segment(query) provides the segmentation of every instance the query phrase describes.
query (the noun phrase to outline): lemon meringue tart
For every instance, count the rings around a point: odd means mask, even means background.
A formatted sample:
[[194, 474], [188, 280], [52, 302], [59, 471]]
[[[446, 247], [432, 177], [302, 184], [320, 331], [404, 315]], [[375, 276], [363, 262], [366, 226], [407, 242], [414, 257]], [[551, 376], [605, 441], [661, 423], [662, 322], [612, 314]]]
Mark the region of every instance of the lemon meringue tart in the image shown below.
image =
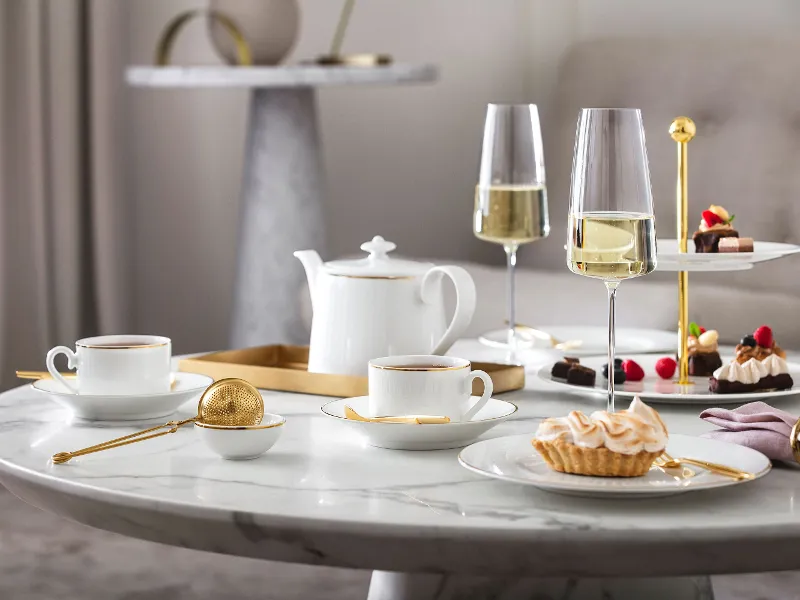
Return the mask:
[[636, 397], [631, 403], [628, 409], [610, 414], [605, 411], [597, 411], [588, 416], [579, 411], [571, 411], [567, 417], [545, 419], [540, 425], [532, 444], [551, 468], [560, 472], [582, 475], [609, 477], [634, 477], [646, 474], [654, 461], [663, 453], [668, 441], [668, 430], [657, 412]]

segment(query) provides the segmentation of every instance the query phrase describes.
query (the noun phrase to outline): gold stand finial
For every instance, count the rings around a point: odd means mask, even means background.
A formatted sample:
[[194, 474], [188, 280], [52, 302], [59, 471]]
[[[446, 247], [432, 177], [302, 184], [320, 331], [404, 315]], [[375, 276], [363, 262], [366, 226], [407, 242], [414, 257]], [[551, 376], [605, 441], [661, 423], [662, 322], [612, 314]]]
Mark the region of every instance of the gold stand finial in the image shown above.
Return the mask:
[[[688, 252], [688, 151], [687, 144], [696, 134], [696, 127], [691, 118], [681, 116], [676, 118], [670, 126], [669, 132], [673, 140], [677, 142], [678, 158], [678, 175], [676, 192], [677, 208], [677, 237], [679, 244], [679, 252], [684, 253]], [[688, 329], [689, 321], [688, 298], [688, 272], [680, 270], [678, 278], [679, 308], [678, 313], [678, 329], [679, 343], [678, 354], [679, 376], [678, 384], [683, 385], [688, 385], [692, 383], [689, 379], [688, 366]]]

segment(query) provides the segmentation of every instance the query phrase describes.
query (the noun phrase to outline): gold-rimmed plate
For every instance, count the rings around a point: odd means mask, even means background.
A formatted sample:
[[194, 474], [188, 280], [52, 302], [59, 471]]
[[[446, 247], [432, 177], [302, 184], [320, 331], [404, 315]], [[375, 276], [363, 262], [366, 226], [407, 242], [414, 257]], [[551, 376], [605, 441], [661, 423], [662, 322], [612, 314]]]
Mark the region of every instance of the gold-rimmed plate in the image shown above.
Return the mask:
[[691, 475], [681, 469], [662, 469], [654, 467], [645, 476], [627, 478], [595, 477], [560, 473], [551, 469], [532, 446], [533, 434], [523, 434], [480, 441], [465, 448], [459, 455], [460, 464], [474, 473], [506, 482], [533, 486], [546, 491], [570, 495], [591, 497], [640, 498], [666, 496], [688, 492], [740, 485], [767, 475], [771, 467], [770, 460], [758, 451], [746, 447], [699, 437], [676, 434], [670, 435], [667, 450], [673, 457], [688, 457], [721, 464], [754, 474], [753, 480], [738, 480], [693, 467]]

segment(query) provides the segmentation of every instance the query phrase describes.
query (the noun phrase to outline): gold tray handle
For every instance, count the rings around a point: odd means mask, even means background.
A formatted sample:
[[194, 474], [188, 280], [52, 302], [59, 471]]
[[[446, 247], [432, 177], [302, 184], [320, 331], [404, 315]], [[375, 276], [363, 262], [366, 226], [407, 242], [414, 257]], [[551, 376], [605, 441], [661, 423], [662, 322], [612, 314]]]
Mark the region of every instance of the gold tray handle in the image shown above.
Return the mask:
[[178, 34], [188, 22], [198, 17], [204, 16], [220, 24], [231, 37], [235, 44], [238, 61], [238, 66], [253, 66], [252, 54], [250, 46], [238, 25], [229, 17], [217, 11], [201, 10], [188, 10], [178, 15], [170, 21], [164, 29], [157, 44], [154, 63], [158, 66], [169, 66], [171, 52]]

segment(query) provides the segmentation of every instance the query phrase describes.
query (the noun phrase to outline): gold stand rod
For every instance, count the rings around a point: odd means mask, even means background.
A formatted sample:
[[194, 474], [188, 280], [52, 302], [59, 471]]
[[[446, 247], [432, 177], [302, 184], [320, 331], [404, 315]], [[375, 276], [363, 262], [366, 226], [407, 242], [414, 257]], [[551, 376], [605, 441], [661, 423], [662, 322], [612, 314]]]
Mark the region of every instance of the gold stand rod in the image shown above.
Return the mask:
[[[679, 244], [679, 253], [686, 253], [688, 249], [688, 143], [696, 135], [696, 128], [694, 123], [689, 117], [677, 117], [673, 122], [669, 131], [672, 138], [678, 145], [678, 177], [676, 193], [677, 207], [677, 237]], [[689, 291], [688, 282], [688, 272], [680, 271], [678, 277], [678, 331], [679, 341], [678, 356], [679, 376], [678, 385], [688, 385], [692, 383], [689, 379], [688, 358], [688, 332], [689, 318], [688, 295]]]

